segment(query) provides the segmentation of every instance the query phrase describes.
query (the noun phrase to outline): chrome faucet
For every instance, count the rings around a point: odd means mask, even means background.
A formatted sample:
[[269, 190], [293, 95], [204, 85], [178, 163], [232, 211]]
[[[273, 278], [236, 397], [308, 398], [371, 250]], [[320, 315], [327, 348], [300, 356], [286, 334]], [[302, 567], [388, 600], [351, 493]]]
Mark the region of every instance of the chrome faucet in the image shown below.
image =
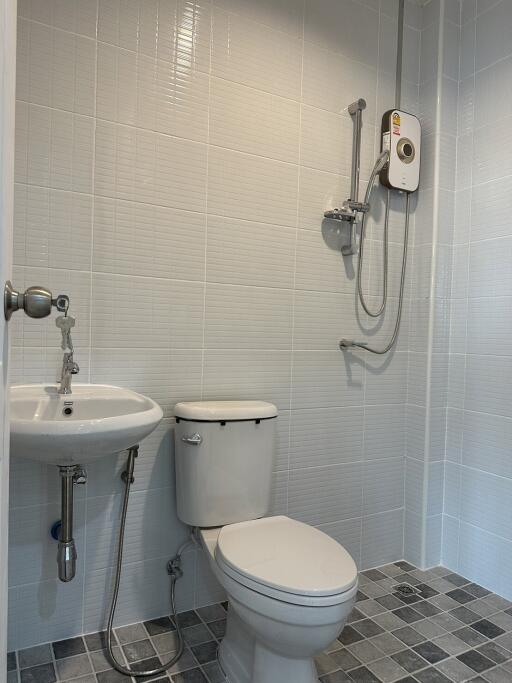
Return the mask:
[[63, 394], [72, 394], [71, 385], [72, 376], [79, 373], [79, 365], [73, 359], [73, 351], [64, 353], [60, 381], [60, 385], [58, 393]]
[[74, 350], [71, 334], [71, 330], [75, 325], [75, 318], [69, 315], [66, 307], [63, 315], [56, 318], [55, 322], [57, 327], [61, 330], [62, 338], [61, 347], [65, 352], [63, 358], [60, 380], [60, 385], [58, 393], [66, 395], [72, 393], [71, 386], [72, 375], [79, 374], [79, 365], [74, 360], [73, 354]]

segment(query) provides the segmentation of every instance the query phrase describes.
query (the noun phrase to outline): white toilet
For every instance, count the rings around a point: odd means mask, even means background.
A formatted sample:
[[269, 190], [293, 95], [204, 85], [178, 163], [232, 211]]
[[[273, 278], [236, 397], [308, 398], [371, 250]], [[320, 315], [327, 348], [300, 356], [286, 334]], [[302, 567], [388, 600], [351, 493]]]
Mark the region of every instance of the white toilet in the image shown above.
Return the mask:
[[313, 659], [338, 636], [355, 603], [358, 581], [355, 563], [347, 551], [337, 542], [319, 530], [284, 516], [264, 517], [269, 507], [275, 444], [276, 406], [262, 401], [182, 402], [176, 405], [176, 478], [178, 515], [184, 523], [198, 528], [213, 571], [228, 595], [229, 605], [226, 634], [219, 649], [219, 661], [230, 683], [314, 683], [318, 681]]

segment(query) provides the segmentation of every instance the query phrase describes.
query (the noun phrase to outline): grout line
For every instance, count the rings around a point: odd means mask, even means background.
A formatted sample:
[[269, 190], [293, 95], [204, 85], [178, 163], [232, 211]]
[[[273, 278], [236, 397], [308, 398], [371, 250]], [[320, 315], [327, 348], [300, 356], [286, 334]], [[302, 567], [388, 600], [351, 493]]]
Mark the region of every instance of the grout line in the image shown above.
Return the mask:
[[292, 411], [294, 403], [293, 381], [295, 365], [296, 313], [297, 297], [297, 260], [299, 236], [301, 172], [302, 152], [303, 99], [304, 77], [305, 31], [305, 22], [306, 0], [302, 0], [301, 60], [300, 93], [298, 139], [298, 155], [297, 188], [293, 266], [293, 285], [291, 319], [291, 339], [289, 369], [290, 373], [289, 378], [290, 389], [289, 394], [289, 406], [287, 455], [285, 509], [287, 515], [289, 507], [289, 493], [292, 434]]

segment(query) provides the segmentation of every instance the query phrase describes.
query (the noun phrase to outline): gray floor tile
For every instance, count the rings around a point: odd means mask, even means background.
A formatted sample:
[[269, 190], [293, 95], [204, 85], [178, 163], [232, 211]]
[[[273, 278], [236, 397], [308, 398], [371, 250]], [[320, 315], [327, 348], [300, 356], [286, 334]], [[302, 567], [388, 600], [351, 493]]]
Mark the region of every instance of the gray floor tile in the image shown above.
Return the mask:
[[510, 672], [502, 667], [498, 666], [485, 672], [482, 676], [490, 683], [510, 683]]
[[450, 615], [456, 618], [464, 624], [469, 625], [481, 619], [481, 617], [468, 607], [461, 606], [454, 609], [449, 612]]
[[207, 626], [217, 640], [219, 640], [223, 638], [225, 634], [226, 630], [226, 626], [227, 620], [222, 618], [221, 620], [213, 621], [208, 623]]
[[21, 683], [53, 683], [57, 680], [54, 667], [52, 663], [47, 663], [24, 669], [21, 669], [20, 676]]
[[205, 624], [201, 623], [200, 624], [188, 627], [183, 629], [182, 633], [184, 640], [189, 646], [203, 643], [212, 640], [213, 636]]
[[483, 600], [478, 599], [471, 604], [471, 610], [477, 614], [482, 617], [488, 617], [492, 615], [497, 613], [495, 608]]
[[370, 641], [368, 640], [364, 640], [352, 645], [347, 646], [347, 650], [363, 664], [379, 659], [383, 657], [383, 652]]
[[425, 640], [424, 636], [417, 631], [413, 627], [407, 626], [403, 627], [403, 628], [393, 631], [392, 635], [393, 635], [406, 644], [406, 645], [411, 646], [415, 645]]
[[504, 610], [508, 609], [512, 606], [511, 602], [500, 596], [491, 593], [483, 599], [491, 606], [496, 607], [496, 610]]
[[203, 607], [196, 610], [197, 613], [201, 619], [207, 623], [221, 619], [226, 619], [226, 612], [220, 604], [215, 604], [209, 606]]
[[379, 568], [381, 572], [391, 577], [395, 577], [404, 572], [401, 568], [394, 564], [390, 564]]
[[[359, 601], [343, 633], [316, 661], [321, 683], [343, 683], [358, 681], [362, 683], [460, 683], [512, 683], [512, 603], [442, 568], [422, 572], [406, 563], [399, 562], [369, 571], [360, 576]], [[131, 679], [113, 670], [104, 653], [104, 633], [97, 633], [27, 649], [18, 653], [19, 663], [25, 665], [19, 682], [17, 670], [10, 671], [7, 683], [54, 683], [57, 677], [69, 683], [128, 683]], [[168, 675], [153, 677], [153, 683], [193, 683], [224, 683], [224, 677], [216, 659], [218, 643], [225, 634], [227, 602], [189, 611], [179, 616], [187, 643], [184, 655]], [[146, 668], [159, 662], [156, 655], [168, 660], [177, 649], [176, 626], [168, 616], [119, 628], [116, 633], [132, 666]], [[418, 585], [425, 598], [408, 605], [393, 592], [398, 581]], [[116, 657], [124, 664], [124, 655], [116, 645]], [[8, 662], [16, 667], [16, 658], [12, 652]], [[53, 670], [52, 651], [55, 655], [58, 671]], [[91, 672], [91, 663], [97, 677]]]
[[359, 667], [361, 663], [348, 649], [344, 648], [340, 650], [332, 653], [331, 652], [331, 657], [336, 663], [338, 667], [344, 671], [348, 671], [355, 668]]
[[435, 664], [447, 658], [448, 654], [441, 648], [437, 645], [431, 641], [427, 641], [412, 647], [414, 651], [425, 659], [431, 664]]
[[176, 651], [178, 647], [178, 638], [175, 631], [160, 634], [152, 637], [151, 640], [155, 649], [158, 654], [164, 654]]
[[208, 683], [207, 679], [203, 673], [200, 668], [195, 668], [172, 676], [173, 683]]
[[441, 662], [436, 665], [436, 668], [456, 683], [461, 683], [468, 680], [474, 675], [474, 671], [456, 658], [451, 658]]
[[404, 649], [404, 643], [390, 633], [384, 633], [372, 638], [370, 642], [385, 654], [390, 655], [396, 652], [398, 652]]
[[512, 616], [505, 612], [501, 611], [492, 615], [492, 618], [490, 615], [488, 616], [489, 620], [506, 631], [507, 632], [512, 631]]
[[428, 666], [428, 663], [411, 649], [408, 648], [392, 655], [390, 657], [409, 673], [413, 673]]
[[225, 683], [225, 678], [221, 668], [218, 662], [211, 662], [203, 666], [203, 671], [208, 679], [209, 683]]
[[461, 639], [465, 642], [471, 647], [476, 647], [483, 644], [488, 641], [486, 638], [470, 627], [467, 626], [453, 632], [455, 636]]
[[218, 647], [218, 643], [215, 641], [210, 641], [196, 646], [191, 646], [191, 650], [194, 656], [199, 663], [200, 664], [204, 664], [216, 660], [217, 656]]
[[456, 601], [444, 594], [440, 594], [429, 599], [430, 602], [435, 606], [444, 611], [447, 611], [455, 608], [460, 605]]
[[130, 680], [124, 675], [112, 669], [95, 674], [97, 678], [98, 683], [126, 683]]
[[385, 612], [386, 608], [374, 600], [370, 599], [357, 603], [357, 607], [359, 611], [363, 613], [367, 617], [372, 617], [378, 614]]
[[379, 679], [384, 683], [391, 683], [396, 681], [400, 678], [406, 676], [408, 672], [393, 659], [386, 657], [370, 663], [366, 667]]
[[495, 640], [499, 645], [510, 651], [512, 651], [512, 633], [507, 633]]
[[445, 631], [452, 632], [457, 630], [461, 628], [461, 622], [457, 619], [447, 612], [444, 612], [429, 619], [434, 623], [442, 627]]
[[[84, 636], [86, 647], [89, 651], [93, 651], [105, 649], [107, 645], [107, 638], [105, 632], [98, 632], [96, 633], [88, 634]], [[117, 640], [114, 633], [112, 642], [117, 645]]]
[[495, 642], [491, 641], [477, 648], [477, 651], [492, 660], [498, 664], [501, 664], [508, 661], [512, 659], [512, 653], [507, 650], [503, 648]]
[[466, 651], [468, 647], [466, 643], [453, 634], [449, 633], [448, 634], [435, 638], [432, 642], [450, 655], [456, 655]]
[[434, 622], [430, 619], [426, 619], [416, 623], [414, 625], [415, 630], [425, 637], [428, 641], [446, 634], [446, 630]]
[[26, 668], [40, 664], [44, 664], [52, 661], [52, 654], [50, 644], [46, 644], [18, 651], [19, 668], [21, 669]]
[[374, 599], [381, 597], [387, 594], [388, 592], [384, 587], [377, 583], [373, 582], [374, 583], [366, 584], [364, 592], [369, 598]]
[[64, 658], [84, 653], [86, 652], [85, 642], [81, 636], [58, 641], [52, 643], [53, 652], [56, 659]]
[[142, 623], [138, 623], [118, 628], [115, 631], [116, 637], [121, 645], [123, 645], [134, 642], [146, 639], [148, 635]]
[[18, 668], [17, 661], [16, 652], [8, 652], [7, 655], [7, 671], [15, 670]]
[[[356, 683], [382, 683], [381, 679], [377, 678], [366, 666], [362, 666], [358, 668], [353, 670], [348, 673], [349, 679], [350, 681], [354, 681]], [[330, 681], [327, 683], [338, 683], [338, 681]], [[340, 683], [344, 683], [344, 679], [338, 679], [342, 682]], [[334, 673], [333, 676], [337, 676]]]
[[93, 671], [89, 657], [86, 653], [68, 658], [64, 658], [56, 660], [56, 667], [59, 680], [64, 681], [71, 679], [77, 678], [86, 674], [91, 674]]
[[329, 655], [323, 652], [322, 654], [315, 658], [315, 665], [317, 670], [318, 676], [321, 676], [339, 669], [339, 668], [335, 660]]
[[430, 667], [415, 674], [416, 679], [421, 683], [452, 683], [449, 678], [444, 675], [444, 674], [434, 667]]
[[490, 639], [494, 639], [501, 635], [502, 635], [506, 632], [490, 620], [488, 619], [483, 619], [471, 624], [471, 628], [472, 628], [486, 637]]
[[197, 667], [198, 663], [192, 653], [189, 649], [185, 649], [184, 653], [178, 661], [168, 670], [171, 674], [175, 674], [192, 668]]
[[188, 610], [190, 611], [180, 613], [177, 615], [177, 619], [181, 627], [184, 628], [197, 625], [201, 623], [201, 619], [200, 618], [195, 610]]
[[471, 650], [458, 656], [457, 658], [476, 672], [481, 673], [495, 666], [494, 662], [478, 652]]
[[392, 631], [399, 628], [403, 627], [403, 620], [397, 616], [390, 612], [386, 612], [372, 617], [373, 621], [387, 631]]
[[338, 671], [322, 676], [319, 680], [323, 683], [353, 683], [353, 679], [349, 675], [342, 671]]
[[[94, 670], [96, 672], [104, 671], [112, 668], [112, 664], [108, 658], [106, 650], [96, 650], [98, 651], [91, 652], [89, 656]], [[117, 661], [118, 661], [124, 665], [125, 661], [120, 648], [116, 646], [113, 649], [113, 653]]]
[[156, 653], [154, 648], [149, 638], [128, 644], [123, 646], [123, 651], [128, 662], [129, 663], [148, 658], [154, 656]]

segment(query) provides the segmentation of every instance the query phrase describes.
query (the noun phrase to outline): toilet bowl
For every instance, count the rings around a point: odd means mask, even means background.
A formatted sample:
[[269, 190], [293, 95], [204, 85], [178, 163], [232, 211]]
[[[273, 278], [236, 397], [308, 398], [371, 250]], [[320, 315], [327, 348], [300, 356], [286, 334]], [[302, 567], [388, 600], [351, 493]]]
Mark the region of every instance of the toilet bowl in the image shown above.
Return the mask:
[[219, 649], [219, 662], [230, 683], [276, 683], [280, 681], [292, 681], [296, 683], [318, 683], [313, 657], [319, 654], [339, 635], [355, 603], [357, 588], [357, 569], [350, 555], [340, 544], [319, 530], [284, 516], [277, 516], [228, 525], [221, 528], [200, 530], [200, 537], [208, 556], [211, 568], [228, 595], [229, 605], [226, 634]]
[[349, 553], [336, 541], [318, 529], [284, 516], [266, 517], [269, 509], [274, 467], [277, 407], [265, 401], [199, 401], [178, 403], [175, 407], [176, 424], [175, 431], [176, 498], [178, 515], [185, 524], [198, 529], [213, 572], [228, 595], [229, 603], [226, 634], [219, 648], [219, 661], [230, 683], [318, 683], [314, 660], [339, 634], [355, 603], [357, 588], [357, 569]]

